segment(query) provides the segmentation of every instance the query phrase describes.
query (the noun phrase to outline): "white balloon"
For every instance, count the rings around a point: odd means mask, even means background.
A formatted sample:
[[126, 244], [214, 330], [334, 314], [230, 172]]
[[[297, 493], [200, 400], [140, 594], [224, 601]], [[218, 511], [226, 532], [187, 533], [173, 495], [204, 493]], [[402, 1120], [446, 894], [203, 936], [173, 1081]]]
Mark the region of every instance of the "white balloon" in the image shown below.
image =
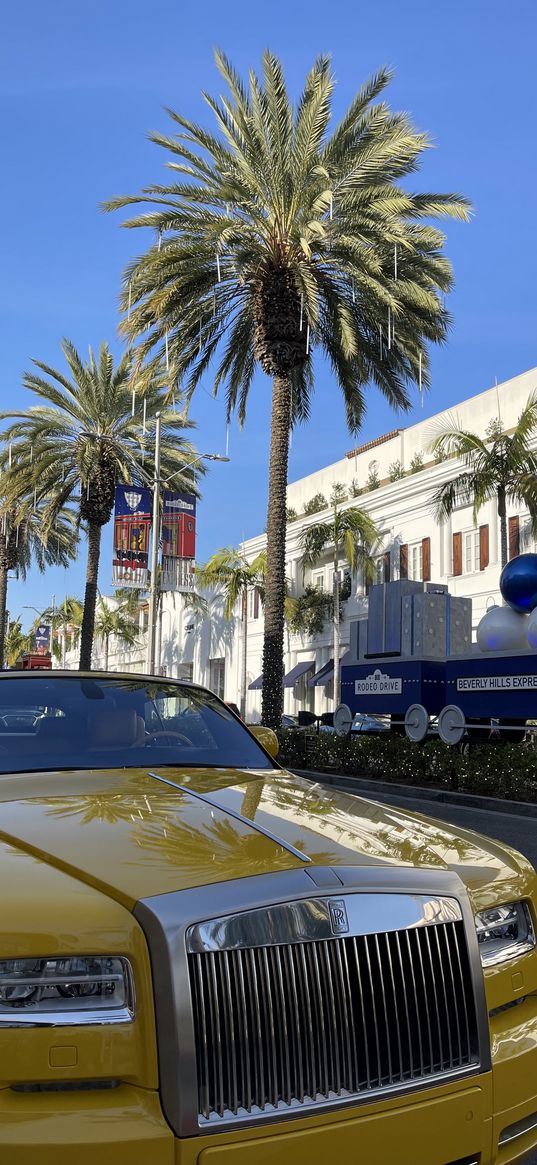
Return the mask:
[[[483, 652], [501, 651], [508, 650], [514, 651], [527, 648], [528, 642], [528, 617], [515, 611], [507, 606], [494, 606], [488, 610], [481, 620], [477, 628], [477, 642], [479, 649]], [[536, 624], [536, 645], [537, 643], [537, 622]]]
[[537, 608], [535, 608], [529, 616], [527, 627], [527, 638], [529, 646], [533, 648], [537, 648]]

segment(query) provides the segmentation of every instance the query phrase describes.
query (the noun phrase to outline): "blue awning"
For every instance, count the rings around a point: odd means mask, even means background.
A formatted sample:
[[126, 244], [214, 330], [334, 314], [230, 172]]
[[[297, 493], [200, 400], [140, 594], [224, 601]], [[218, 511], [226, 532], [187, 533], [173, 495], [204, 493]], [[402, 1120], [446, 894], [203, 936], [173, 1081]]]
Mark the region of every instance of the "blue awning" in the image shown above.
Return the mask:
[[332, 680], [334, 672], [333, 659], [332, 657], [308, 682], [308, 686], [325, 686]]
[[292, 688], [298, 679], [314, 669], [315, 667], [315, 663], [312, 659], [308, 661], [304, 661], [298, 664], [284, 677], [283, 686], [286, 688]]
[[262, 674], [258, 677], [248, 685], [248, 690], [258, 690], [262, 689], [263, 685], [263, 676]]

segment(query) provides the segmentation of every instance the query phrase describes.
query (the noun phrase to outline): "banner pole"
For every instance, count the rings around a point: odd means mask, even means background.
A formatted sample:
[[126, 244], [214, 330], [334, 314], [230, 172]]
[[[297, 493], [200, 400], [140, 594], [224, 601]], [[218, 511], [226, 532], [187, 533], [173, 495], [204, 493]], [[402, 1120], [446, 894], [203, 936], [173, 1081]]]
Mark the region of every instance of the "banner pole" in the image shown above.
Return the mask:
[[150, 588], [147, 651], [147, 673], [151, 675], [155, 670], [155, 657], [156, 627], [158, 611], [158, 562], [160, 538], [160, 468], [161, 414], [157, 411], [156, 417], [154, 463], [153, 501], [152, 518], [152, 542]]

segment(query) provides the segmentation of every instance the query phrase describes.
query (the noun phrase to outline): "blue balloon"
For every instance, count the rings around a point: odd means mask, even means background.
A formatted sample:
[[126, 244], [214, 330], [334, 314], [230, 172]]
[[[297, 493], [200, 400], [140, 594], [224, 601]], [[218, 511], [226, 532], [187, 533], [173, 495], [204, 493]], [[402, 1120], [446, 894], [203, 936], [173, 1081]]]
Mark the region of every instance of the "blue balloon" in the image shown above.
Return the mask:
[[527, 613], [533, 611], [537, 606], [537, 553], [526, 553], [518, 556], [509, 561], [503, 569], [500, 578], [500, 591], [506, 603], [513, 609], [521, 613]]

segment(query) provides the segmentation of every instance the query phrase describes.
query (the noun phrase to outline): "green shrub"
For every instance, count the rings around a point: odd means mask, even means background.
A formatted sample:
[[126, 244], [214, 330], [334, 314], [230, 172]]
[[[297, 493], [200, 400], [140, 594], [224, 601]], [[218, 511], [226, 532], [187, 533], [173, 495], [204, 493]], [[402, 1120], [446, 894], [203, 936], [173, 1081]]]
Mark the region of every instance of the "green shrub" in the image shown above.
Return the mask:
[[326, 509], [328, 504], [324, 495], [319, 492], [312, 497], [309, 501], [304, 504], [303, 511], [305, 515], [312, 515]]
[[390, 464], [389, 469], [389, 476], [390, 482], [394, 482], [401, 479], [405, 477], [405, 472], [400, 460], [397, 460]]
[[429, 740], [423, 745], [416, 745], [403, 736], [388, 734], [371, 736], [340, 738], [332, 733], [317, 733], [313, 730], [307, 733], [288, 731], [280, 733], [280, 762], [291, 768], [303, 768], [394, 783], [441, 788], [516, 800], [537, 802], [537, 752], [521, 744], [480, 744], [466, 754], [437, 740]]
[[368, 475], [366, 481], [366, 490], [371, 491], [378, 488], [380, 484], [380, 480], [378, 472], [378, 463], [375, 461], [370, 461], [368, 469]]
[[424, 465], [424, 458], [421, 453], [417, 452], [411, 460], [410, 465], [410, 472], [415, 473], [419, 472], [423, 469]]

